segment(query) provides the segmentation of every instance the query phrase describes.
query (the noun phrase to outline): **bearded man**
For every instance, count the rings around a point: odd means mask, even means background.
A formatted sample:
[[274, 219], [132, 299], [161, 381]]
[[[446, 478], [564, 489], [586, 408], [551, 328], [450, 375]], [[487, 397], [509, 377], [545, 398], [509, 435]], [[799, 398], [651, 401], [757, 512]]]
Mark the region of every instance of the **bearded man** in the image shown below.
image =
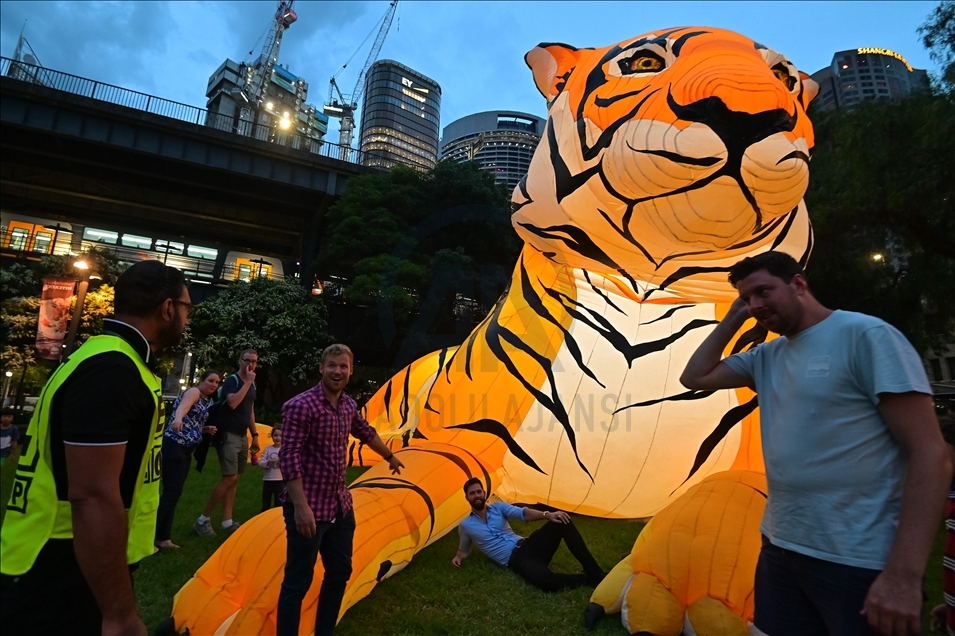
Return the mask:
[[[540, 511], [524, 507], [517, 507], [500, 501], [487, 505], [487, 496], [479, 478], [468, 479], [463, 488], [466, 498], [471, 507], [471, 512], [459, 525], [459, 547], [452, 561], [453, 568], [460, 568], [462, 561], [469, 556], [472, 543], [476, 545], [487, 557], [502, 566], [511, 569], [529, 583], [544, 591], [552, 591], [581, 586], [596, 587], [604, 577], [604, 573], [590, 552], [568, 514], [562, 511]], [[549, 565], [562, 539], [570, 551], [582, 566], [585, 572], [578, 574], [559, 573], [551, 571]], [[549, 522], [526, 538], [514, 533], [507, 519], [530, 521], [544, 520]]]
[[104, 320], [103, 334], [91, 337], [55, 371], [43, 390], [27, 430], [2, 531], [2, 575], [0, 579], [0, 623], [9, 634], [60, 634], [147, 635], [147, 630], [136, 609], [132, 572], [141, 559], [152, 554], [159, 494], [162, 437], [164, 426], [160, 379], [155, 375], [157, 353], [180, 342], [192, 303], [181, 272], [158, 261], [142, 261], [125, 270], [115, 285], [114, 318]]

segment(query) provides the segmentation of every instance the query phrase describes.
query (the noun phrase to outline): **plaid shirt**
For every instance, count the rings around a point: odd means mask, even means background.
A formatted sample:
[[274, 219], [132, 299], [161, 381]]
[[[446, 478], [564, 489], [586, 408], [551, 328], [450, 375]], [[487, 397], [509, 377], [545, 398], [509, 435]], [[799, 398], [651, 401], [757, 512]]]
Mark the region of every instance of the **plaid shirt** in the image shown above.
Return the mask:
[[[320, 384], [290, 399], [283, 406], [282, 444], [279, 451], [280, 469], [285, 481], [301, 478], [306, 499], [315, 516], [316, 521], [334, 521], [339, 504], [343, 515], [353, 508], [352, 497], [345, 484], [346, 455], [349, 432], [365, 444], [374, 439], [376, 432], [359, 413], [356, 402], [344, 393], [340, 395], [337, 409], [333, 408]], [[290, 501], [286, 491], [282, 500]]]

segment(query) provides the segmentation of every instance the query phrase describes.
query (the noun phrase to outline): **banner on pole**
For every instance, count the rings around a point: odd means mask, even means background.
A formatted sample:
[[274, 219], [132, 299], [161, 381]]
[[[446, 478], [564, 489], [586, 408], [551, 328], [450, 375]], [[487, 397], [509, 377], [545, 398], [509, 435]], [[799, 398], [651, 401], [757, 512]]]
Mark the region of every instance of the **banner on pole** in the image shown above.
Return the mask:
[[60, 360], [62, 348], [67, 332], [75, 284], [75, 279], [50, 276], [43, 279], [36, 344], [35, 349], [37, 358], [52, 360]]

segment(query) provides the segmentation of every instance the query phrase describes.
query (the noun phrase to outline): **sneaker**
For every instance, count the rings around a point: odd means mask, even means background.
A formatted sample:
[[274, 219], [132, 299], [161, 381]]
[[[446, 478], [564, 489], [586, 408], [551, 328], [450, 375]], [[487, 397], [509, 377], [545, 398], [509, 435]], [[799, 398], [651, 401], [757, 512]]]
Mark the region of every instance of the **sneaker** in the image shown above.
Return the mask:
[[212, 527], [211, 520], [207, 520], [201, 523], [197, 520], [194, 524], [193, 529], [197, 534], [203, 537], [210, 538], [216, 537], [217, 534]]
[[221, 528], [222, 532], [228, 534], [232, 533], [240, 527], [239, 523], [233, 520], [229, 526], [223, 527]]

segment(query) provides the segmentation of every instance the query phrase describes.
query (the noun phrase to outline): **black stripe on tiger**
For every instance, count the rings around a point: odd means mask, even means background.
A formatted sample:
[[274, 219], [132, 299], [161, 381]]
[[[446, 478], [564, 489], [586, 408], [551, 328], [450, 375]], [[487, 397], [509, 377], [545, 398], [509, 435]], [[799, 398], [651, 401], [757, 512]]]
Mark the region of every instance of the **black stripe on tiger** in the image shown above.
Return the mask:
[[617, 305], [613, 303], [609, 296], [602, 290], [595, 286], [591, 280], [588, 271], [581, 269], [585, 279], [595, 293], [602, 298], [611, 307], [624, 315], [628, 315], [623, 311]]
[[428, 508], [430, 517], [430, 527], [428, 535], [428, 541], [431, 538], [435, 525], [436, 520], [435, 515], [435, 508], [432, 500], [426, 491], [420, 487], [407, 480], [390, 477], [380, 477], [354, 483], [349, 487], [349, 490], [363, 489], [382, 489], [386, 490], [397, 489], [404, 489], [413, 491], [419, 495], [425, 503]]
[[441, 349], [437, 366], [437, 372], [431, 382], [424, 405], [424, 409], [428, 410], [437, 414], [441, 413], [430, 406], [430, 399], [434, 386], [439, 378], [448, 352], [448, 347], [446, 347]]
[[649, 400], [642, 402], [630, 404], [616, 409], [613, 414], [615, 415], [620, 412], [633, 408], [649, 406], [670, 401], [682, 401], [704, 399], [715, 393], [715, 390], [689, 390], [689, 391], [671, 396]]
[[500, 422], [490, 419], [482, 419], [474, 422], [445, 427], [449, 429], [460, 429], [491, 434], [500, 438], [506, 445], [511, 454], [526, 465], [542, 474], [546, 474], [520, 445], [513, 438], [507, 428]]
[[[694, 319], [687, 324], [678, 332], [659, 340], [635, 344], [631, 344], [625, 335], [620, 332], [603, 316], [591, 309], [558, 291], [545, 288], [545, 292], [563, 305], [568, 313], [593, 329], [623, 355], [631, 367], [634, 360], [652, 353], [663, 350], [684, 336], [688, 331], [719, 323], [715, 320]], [[590, 317], [580, 312], [577, 308], [584, 310]]]
[[758, 407], [758, 396], [754, 396], [750, 401], [729, 410], [723, 417], [715, 429], [701, 444], [692, 467], [687, 477], [680, 485], [684, 484], [699, 470], [719, 443], [723, 440], [730, 430]]
[[[518, 225], [526, 229], [531, 233], [542, 238], [550, 240], [558, 240], [564, 243], [568, 248], [584, 257], [616, 270], [621, 267], [608, 255], [604, 252], [583, 229], [572, 225], [562, 225], [550, 226], [542, 228], [532, 224], [519, 222]], [[564, 233], [568, 236], [560, 236], [554, 232]]]
[[653, 320], [644, 323], [640, 323], [641, 326], [646, 325], [652, 324], [656, 322], [664, 320], [671, 317], [674, 313], [682, 309], [690, 308], [695, 305], [681, 305], [672, 308], [659, 317]]
[[654, 292], [665, 290], [668, 286], [685, 278], [702, 273], [707, 273], [722, 272], [729, 273], [730, 266], [723, 267], [717, 266], [703, 267], [705, 266], [687, 266], [681, 267], [671, 274], [656, 288], [652, 289], [648, 289], [644, 296], [644, 300], [648, 299]]
[[[433, 454], [441, 456], [451, 461], [463, 471], [468, 479], [474, 476], [466, 462], [459, 457], [449, 452], [426, 448], [418, 447], [409, 447], [401, 452], [421, 452]], [[491, 480], [490, 475], [484, 466], [473, 453], [463, 448], [457, 448], [458, 451], [465, 453], [473, 459], [475, 464], [481, 469], [482, 474], [485, 484], [485, 493], [491, 493]]]
[[533, 288], [525, 267], [522, 257], [519, 264], [521, 275], [521, 281], [522, 295], [529, 307], [542, 318], [557, 327], [564, 336], [564, 342], [579, 368], [603, 388], [607, 388], [596, 376], [590, 368], [585, 364], [578, 344], [573, 336], [550, 312], [544, 304], [542, 299]]
[[[510, 374], [533, 396], [541, 406], [548, 409], [563, 427], [579, 465], [593, 482], [593, 477], [581, 460], [577, 451], [576, 436], [569, 420], [569, 416], [561, 400], [554, 375], [552, 361], [532, 349], [522, 338], [499, 323], [500, 306], [495, 309], [491, 322], [485, 332], [485, 340], [489, 349], [505, 367]], [[502, 340], [524, 353], [535, 361], [546, 375], [550, 388], [549, 396], [528, 382], [519, 372], [515, 364], [503, 347]]]
[[383, 398], [385, 404], [386, 414], [387, 419], [390, 420], [391, 419], [390, 408], [390, 404], [392, 389], [392, 379], [388, 380]]
[[410, 379], [411, 365], [409, 364], [405, 369], [405, 375], [402, 389], [403, 393], [402, 399], [399, 408], [399, 412], [401, 416], [401, 422], [398, 428], [399, 430], [408, 424], [408, 419], [410, 408], [409, 403]]

